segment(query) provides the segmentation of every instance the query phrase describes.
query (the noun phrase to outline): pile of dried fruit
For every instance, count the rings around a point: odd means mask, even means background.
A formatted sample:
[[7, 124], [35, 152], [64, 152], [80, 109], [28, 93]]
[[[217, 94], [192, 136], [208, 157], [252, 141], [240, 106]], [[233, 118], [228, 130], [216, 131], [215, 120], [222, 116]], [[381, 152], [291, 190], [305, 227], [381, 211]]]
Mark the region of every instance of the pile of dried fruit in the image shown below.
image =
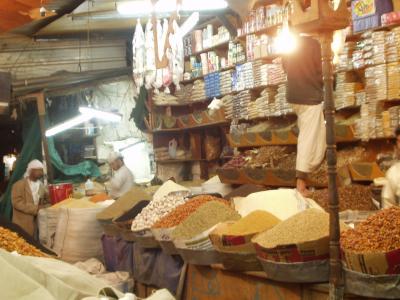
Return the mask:
[[201, 206], [206, 203], [210, 201], [219, 201], [229, 206], [229, 202], [223, 199], [207, 195], [201, 195], [193, 198], [184, 204], [177, 207], [177, 208], [154, 224], [152, 228], [169, 228], [174, 227], [178, 225], [194, 212]]
[[[373, 204], [371, 200], [371, 191], [368, 186], [358, 185], [350, 185], [352, 186], [340, 187], [338, 188], [339, 198], [339, 211], [354, 210], [367, 211], [376, 210], [376, 208]], [[323, 208], [328, 211], [329, 207], [328, 190], [326, 189], [314, 191], [309, 198], [314, 200]]]
[[235, 169], [244, 167], [246, 163], [245, 157], [243, 155], [239, 155], [234, 157], [230, 160], [230, 161], [225, 164], [224, 164], [223, 168], [226, 169], [234, 168]]
[[256, 149], [247, 151], [240, 155], [236, 156], [230, 161], [224, 165], [224, 168], [241, 168], [243, 167], [256, 168], [260, 167], [267, 168], [294, 169], [296, 161], [296, 153], [294, 147], [272, 146], [267, 146]]
[[44, 257], [48, 257], [48, 256], [33, 246], [28, 243], [14, 232], [0, 226], [0, 248], [2, 248], [9, 252], [15, 251], [22, 255], [29, 256]]
[[246, 166], [249, 167], [279, 168], [288, 169], [293, 169], [295, 166], [295, 161], [296, 157], [295, 148], [293, 147], [272, 146], [268, 146], [253, 150], [251, 150], [246, 152]]
[[400, 249], [400, 207], [392, 207], [391, 208], [385, 209], [371, 216], [361, 223], [354, 229], [349, 229], [341, 234], [341, 245], [344, 250], [352, 251], [358, 253], [388, 252], [393, 250]]
[[[354, 147], [356, 148], [343, 149], [337, 152], [337, 170], [347, 165], [352, 163], [361, 161], [365, 159], [366, 153], [365, 148], [359, 147]], [[318, 169], [313, 172], [310, 176], [311, 181], [323, 185], [327, 185], [328, 174], [327, 167], [327, 163], [325, 159], [318, 168]]]

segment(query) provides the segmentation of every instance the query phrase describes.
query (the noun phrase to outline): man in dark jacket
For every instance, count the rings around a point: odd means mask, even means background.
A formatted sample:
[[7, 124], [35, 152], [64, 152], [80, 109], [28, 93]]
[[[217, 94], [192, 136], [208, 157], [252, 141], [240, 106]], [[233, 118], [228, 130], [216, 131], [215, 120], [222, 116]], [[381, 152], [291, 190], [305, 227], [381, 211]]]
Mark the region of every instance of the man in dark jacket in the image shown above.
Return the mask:
[[283, 65], [287, 75], [287, 100], [291, 105], [298, 118], [299, 135], [298, 138], [296, 167], [297, 189], [303, 196], [308, 194], [306, 183], [308, 174], [317, 169], [325, 157], [326, 147], [326, 133], [324, 116], [323, 111], [323, 86], [322, 73], [321, 48], [318, 41], [310, 37], [300, 36], [298, 39], [296, 51], [283, 58]]

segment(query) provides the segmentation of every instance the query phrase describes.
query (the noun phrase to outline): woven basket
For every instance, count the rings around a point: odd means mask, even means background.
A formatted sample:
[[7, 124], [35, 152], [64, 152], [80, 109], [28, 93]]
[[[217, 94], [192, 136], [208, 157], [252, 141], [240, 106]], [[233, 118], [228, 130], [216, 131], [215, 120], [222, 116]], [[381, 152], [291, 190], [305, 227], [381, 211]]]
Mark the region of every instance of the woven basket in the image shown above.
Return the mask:
[[195, 250], [183, 249], [179, 248], [177, 249], [178, 253], [186, 263], [194, 265], [203, 265], [207, 266], [215, 264], [221, 264], [222, 260], [220, 255], [217, 251], [213, 250]]

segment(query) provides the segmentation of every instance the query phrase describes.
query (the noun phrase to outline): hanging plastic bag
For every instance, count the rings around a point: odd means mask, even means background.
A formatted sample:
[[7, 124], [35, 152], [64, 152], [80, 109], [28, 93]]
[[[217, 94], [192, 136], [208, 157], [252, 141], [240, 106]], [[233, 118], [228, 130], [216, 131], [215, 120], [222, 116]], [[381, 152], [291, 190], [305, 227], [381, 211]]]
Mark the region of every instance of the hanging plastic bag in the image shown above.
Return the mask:
[[133, 76], [138, 92], [144, 83], [144, 75], [145, 53], [145, 39], [143, 29], [139, 18], [136, 25], [134, 37], [132, 42], [133, 60]]

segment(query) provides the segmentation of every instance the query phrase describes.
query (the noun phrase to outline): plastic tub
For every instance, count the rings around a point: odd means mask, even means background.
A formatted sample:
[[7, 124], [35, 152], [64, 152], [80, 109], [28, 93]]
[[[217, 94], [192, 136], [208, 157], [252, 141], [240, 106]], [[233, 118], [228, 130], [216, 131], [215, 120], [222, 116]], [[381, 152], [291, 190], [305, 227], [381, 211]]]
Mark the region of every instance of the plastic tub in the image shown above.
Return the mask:
[[49, 185], [49, 191], [50, 201], [52, 205], [53, 205], [66, 199], [70, 197], [73, 193], [73, 185], [70, 183], [65, 183], [61, 184], [55, 184]]

